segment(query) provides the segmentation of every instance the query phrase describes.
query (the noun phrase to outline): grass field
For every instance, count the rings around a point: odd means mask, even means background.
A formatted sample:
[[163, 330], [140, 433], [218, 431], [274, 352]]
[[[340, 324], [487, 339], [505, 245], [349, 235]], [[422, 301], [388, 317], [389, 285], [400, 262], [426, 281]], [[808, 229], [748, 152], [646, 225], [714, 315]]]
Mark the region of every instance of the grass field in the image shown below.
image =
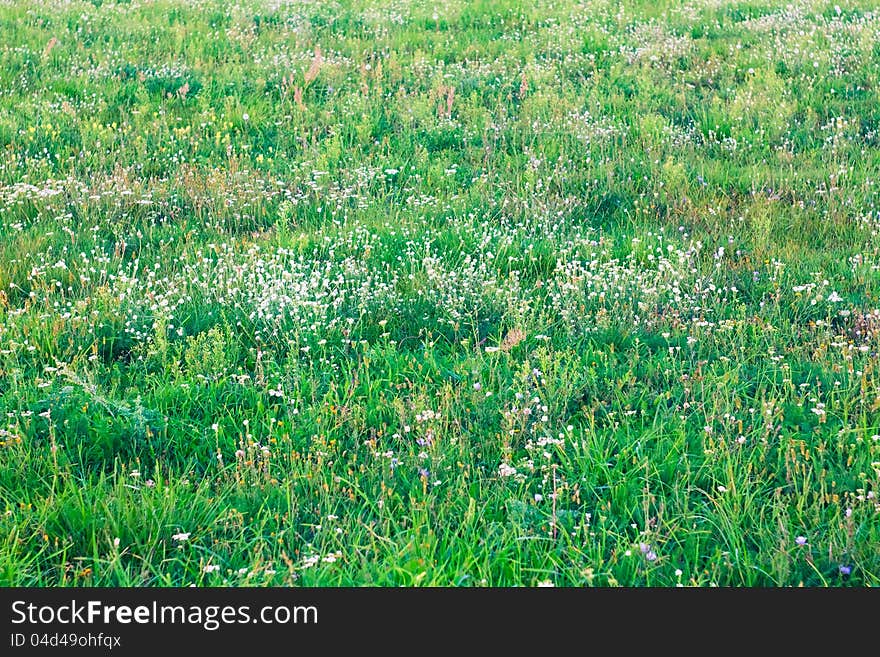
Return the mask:
[[0, 1], [0, 584], [8, 586], [364, 585], [561, 586], [870, 586], [880, 584], [880, 93], [880, 13], [872, 0], [627, 0], [262, 2], [258, 0], [84, 2]]

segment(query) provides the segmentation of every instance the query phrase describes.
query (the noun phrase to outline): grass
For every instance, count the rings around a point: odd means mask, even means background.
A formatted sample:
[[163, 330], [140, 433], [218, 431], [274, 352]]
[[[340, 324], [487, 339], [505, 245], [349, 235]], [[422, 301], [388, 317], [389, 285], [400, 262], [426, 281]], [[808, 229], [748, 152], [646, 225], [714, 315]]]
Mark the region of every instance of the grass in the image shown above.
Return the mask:
[[363, 585], [562, 586], [872, 586], [880, 583], [880, 350], [879, 14], [868, 0], [726, 1], [447, 2], [430, 5], [393, 0], [320, 3], [218, 2], [7, 2], [0, 4], [0, 583], [7, 586]]

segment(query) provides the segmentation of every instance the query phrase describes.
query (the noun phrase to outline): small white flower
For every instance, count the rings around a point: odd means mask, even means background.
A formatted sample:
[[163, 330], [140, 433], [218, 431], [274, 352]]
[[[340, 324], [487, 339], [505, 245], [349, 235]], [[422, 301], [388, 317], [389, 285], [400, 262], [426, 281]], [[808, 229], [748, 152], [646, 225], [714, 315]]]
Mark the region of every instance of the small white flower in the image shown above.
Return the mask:
[[517, 472], [516, 468], [513, 467], [506, 463], [500, 463], [498, 470], [499, 475], [503, 477], [508, 477], [516, 474]]

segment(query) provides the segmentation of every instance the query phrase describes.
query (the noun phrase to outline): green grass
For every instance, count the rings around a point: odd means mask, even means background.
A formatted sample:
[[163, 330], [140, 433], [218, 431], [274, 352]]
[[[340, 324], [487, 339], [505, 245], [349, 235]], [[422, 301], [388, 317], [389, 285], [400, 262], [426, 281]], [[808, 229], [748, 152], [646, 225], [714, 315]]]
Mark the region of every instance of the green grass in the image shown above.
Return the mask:
[[392, 0], [321, 3], [219, 2], [12, 2], [0, 3], [0, 584], [8, 586], [381, 585], [873, 586], [880, 583], [880, 237], [880, 97], [880, 15], [868, 0], [729, 1], [446, 2], [438, 5]]

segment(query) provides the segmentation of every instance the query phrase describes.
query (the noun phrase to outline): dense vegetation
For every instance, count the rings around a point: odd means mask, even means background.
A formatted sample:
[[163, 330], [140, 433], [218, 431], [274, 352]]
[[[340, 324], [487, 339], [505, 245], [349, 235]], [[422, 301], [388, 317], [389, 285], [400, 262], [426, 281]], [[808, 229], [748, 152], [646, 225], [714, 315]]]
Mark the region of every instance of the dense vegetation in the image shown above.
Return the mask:
[[31, 585], [876, 585], [880, 580], [880, 236], [880, 97], [880, 15], [873, 1], [584, 0], [406, 2], [402, 0], [76, 2], [5, 0], [0, 10], [0, 584]]

